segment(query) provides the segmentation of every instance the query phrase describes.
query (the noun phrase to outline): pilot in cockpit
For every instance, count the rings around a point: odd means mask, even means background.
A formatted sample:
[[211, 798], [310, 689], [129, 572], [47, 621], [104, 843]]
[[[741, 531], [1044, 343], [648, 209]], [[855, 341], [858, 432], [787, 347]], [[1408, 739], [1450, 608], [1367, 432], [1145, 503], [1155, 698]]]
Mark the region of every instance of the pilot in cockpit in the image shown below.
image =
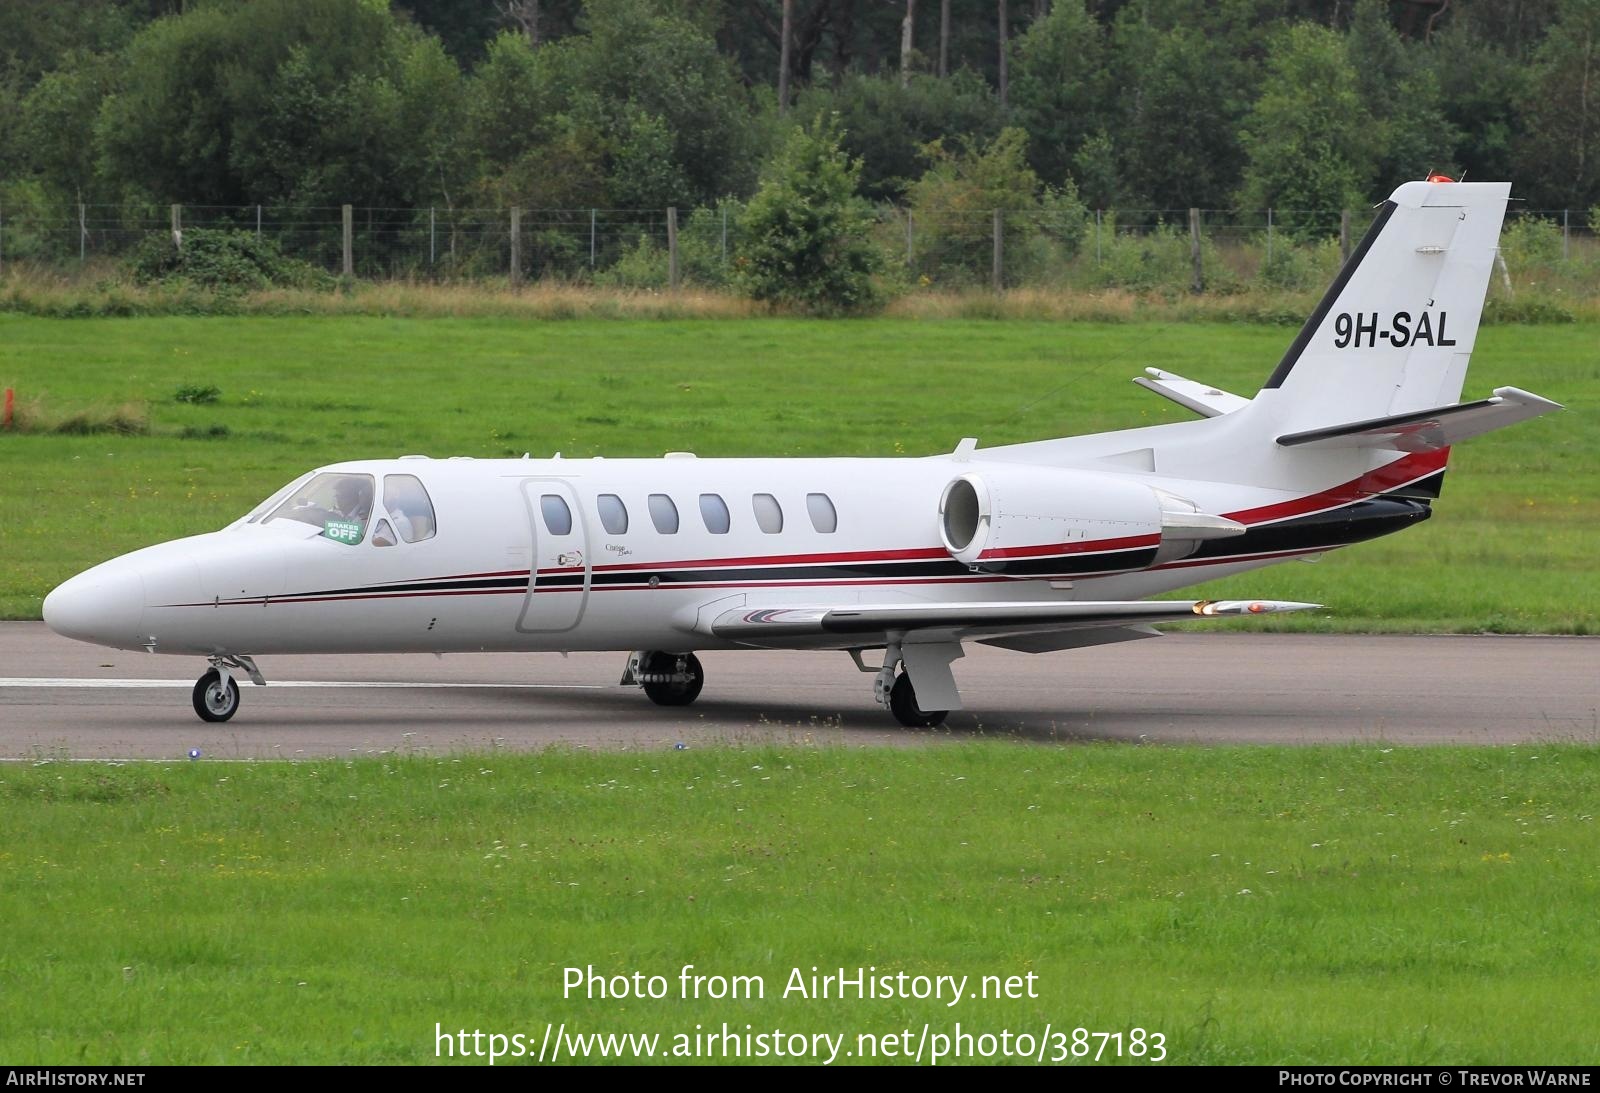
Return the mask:
[[372, 508], [373, 488], [370, 480], [362, 476], [349, 476], [338, 482], [335, 489], [335, 510], [338, 515], [347, 520], [359, 523], [364, 527]]

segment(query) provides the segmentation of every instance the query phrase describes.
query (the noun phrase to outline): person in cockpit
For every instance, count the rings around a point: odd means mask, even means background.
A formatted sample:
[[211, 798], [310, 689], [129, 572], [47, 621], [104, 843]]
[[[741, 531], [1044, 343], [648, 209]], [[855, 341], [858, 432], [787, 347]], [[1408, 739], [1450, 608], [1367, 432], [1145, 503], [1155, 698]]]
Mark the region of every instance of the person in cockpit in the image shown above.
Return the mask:
[[370, 480], [362, 476], [350, 476], [339, 481], [335, 488], [335, 511], [337, 515], [346, 520], [359, 523], [364, 527], [371, 512], [373, 497], [373, 488]]

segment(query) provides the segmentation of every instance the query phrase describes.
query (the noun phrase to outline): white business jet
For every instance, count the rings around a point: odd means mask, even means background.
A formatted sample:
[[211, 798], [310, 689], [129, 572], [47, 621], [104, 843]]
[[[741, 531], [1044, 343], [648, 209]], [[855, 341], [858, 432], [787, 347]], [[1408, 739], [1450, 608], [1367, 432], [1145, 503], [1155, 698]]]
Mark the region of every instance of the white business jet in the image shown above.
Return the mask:
[[676, 452], [659, 459], [437, 460], [417, 456], [343, 463], [308, 472], [226, 529], [139, 550], [76, 575], [46, 597], [43, 618], [56, 633], [105, 646], [208, 658], [192, 699], [203, 720], [227, 721], [240, 705], [236, 673], [265, 685], [254, 658], [273, 653], [631, 650], [623, 680], [667, 707], [693, 703], [705, 680], [696, 649], [838, 649], [875, 678], [874, 695], [904, 726], [931, 726], [962, 705], [951, 667], [969, 640], [1034, 654], [1158, 636], [1152, 622], [1301, 610], [1318, 605], [1275, 601], [1143, 600], [1147, 596], [1381, 536], [1427, 519], [1453, 443], [1560, 407], [1509, 386], [1482, 400], [1459, 404], [1510, 186], [1432, 178], [1397, 188], [1261, 390], [1249, 400], [1153, 368], [1136, 382], [1198, 414], [1201, 419], [1109, 433], [986, 448], [967, 438], [944, 456], [874, 459], [702, 459]]

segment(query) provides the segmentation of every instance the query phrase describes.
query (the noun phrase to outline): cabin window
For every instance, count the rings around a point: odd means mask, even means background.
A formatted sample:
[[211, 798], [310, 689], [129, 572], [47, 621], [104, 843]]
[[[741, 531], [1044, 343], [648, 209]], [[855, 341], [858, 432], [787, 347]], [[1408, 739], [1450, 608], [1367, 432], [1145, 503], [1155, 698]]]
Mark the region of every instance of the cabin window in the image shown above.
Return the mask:
[[679, 527], [679, 518], [677, 509], [671, 498], [664, 494], [650, 494], [648, 500], [648, 507], [652, 522], [657, 532], [661, 534], [675, 534]]
[[436, 533], [435, 514], [431, 499], [423, 485], [416, 476], [408, 474], [385, 475], [384, 484], [384, 507], [396, 533], [403, 542], [413, 543], [432, 538]]
[[834, 505], [826, 494], [810, 492], [807, 496], [807, 509], [812, 525], [818, 533], [834, 533], [837, 528], [837, 515]]
[[624, 535], [628, 529], [628, 515], [624, 502], [616, 495], [604, 494], [597, 497], [598, 514], [605, 531], [612, 535]]
[[708, 531], [714, 534], [726, 534], [730, 531], [731, 521], [729, 509], [720, 495], [709, 493], [700, 495], [699, 504], [702, 518]]
[[768, 534], [776, 534], [781, 532], [783, 527], [783, 516], [781, 507], [774, 495], [762, 493], [754, 495], [753, 500], [754, 515], [761, 531]]
[[262, 523], [283, 519], [292, 520], [320, 529], [325, 537], [347, 544], [358, 544], [364, 539], [373, 504], [375, 486], [373, 475], [337, 472], [325, 472], [315, 476], [275, 509]]
[[540, 508], [546, 528], [550, 534], [561, 536], [569, 535], [572, 530], [572, 514], [564, 499], [559, 496], [546, 494], [540, 497]]

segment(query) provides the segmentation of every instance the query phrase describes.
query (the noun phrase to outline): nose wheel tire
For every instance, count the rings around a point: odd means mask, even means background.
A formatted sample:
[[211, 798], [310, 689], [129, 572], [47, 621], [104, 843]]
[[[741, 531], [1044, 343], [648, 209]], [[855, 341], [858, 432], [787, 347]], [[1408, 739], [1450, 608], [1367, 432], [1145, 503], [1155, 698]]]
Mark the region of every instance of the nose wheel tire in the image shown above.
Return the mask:
[[216, 669], [211, 669], [199, 678], [193, 690], [193, 706], [199, 717], [206, 722], [224, 722], [230, 719], [238, 709], [240, 702], [238, 686], [231, 677], [224, 679]]
[[[645, 678], [642, 688], [651, 701], [661, 706], [687, 706], [694, 702], [703, 687], [705, 677], [702, 666], [694, 654], [678, 654], [663, 652], [653, 652], [642, 663], [642, 674]], [[680, 656], [683, 662], [679, 665]]]
[[909, 675], [902, 671], [896, 678], [890, 692], [890, 710], [899, 723], [905, 727], [918, 728], [934, 727], [944, 722], [949, 711], [924, 711], [920, 709]]

